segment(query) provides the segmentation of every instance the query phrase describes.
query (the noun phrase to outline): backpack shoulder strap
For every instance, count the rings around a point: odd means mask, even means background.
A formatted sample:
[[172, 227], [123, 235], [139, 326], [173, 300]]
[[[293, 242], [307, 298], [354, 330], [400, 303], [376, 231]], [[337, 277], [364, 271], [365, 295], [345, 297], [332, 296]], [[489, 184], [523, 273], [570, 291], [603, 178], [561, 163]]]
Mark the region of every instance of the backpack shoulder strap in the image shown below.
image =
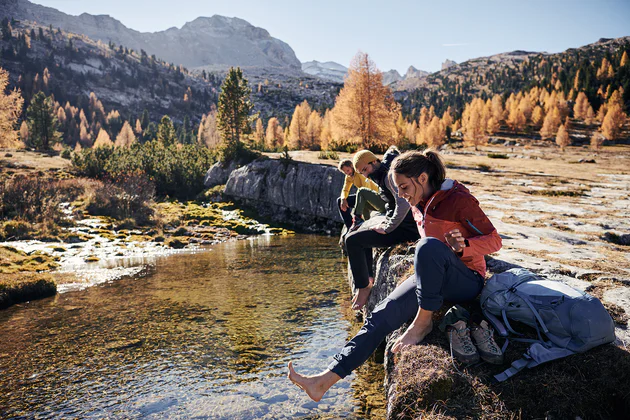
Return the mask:
[[531, 359], [527, 354], [523, 354], [523, 358], [517, 360], [512, 363], [510, 367], [503, 372], [494, 376], [494, 379], [498, 382], [502, 382], [508, 379], [516, 374], [525, 368], [526, 368]]
[[532, 368], [543, 363], [563, 358], [576, 353], [565, 348], [548, 345], [552, 343], [546, 343], [547, 346], [542, 343], [534, 343], [529, 348], [522, 358], [513, 362], [510, 368], [499, 374], [494, 376], [494, 379], [498, 382], [503, 382], [516, 374], [525, 368]]

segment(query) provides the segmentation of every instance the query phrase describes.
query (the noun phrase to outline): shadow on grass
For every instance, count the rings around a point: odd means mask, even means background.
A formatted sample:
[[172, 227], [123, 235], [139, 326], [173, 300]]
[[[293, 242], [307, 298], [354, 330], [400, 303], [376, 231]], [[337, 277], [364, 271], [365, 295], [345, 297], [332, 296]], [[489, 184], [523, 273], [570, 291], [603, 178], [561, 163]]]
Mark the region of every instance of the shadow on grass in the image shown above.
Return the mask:
[[[611, 419], [626, 418], [630, 412], [630, 351], [612, 344], [603, 345], [585, 352], [547, 363], [531, 369], [526, 369], [504, 382], [496, 383], [493, 376], [508, 368], [512, 362], [521, 358], [528, 348], [528, 344], [511, 342], [506, 351], [504, 365], [493, 365], [483, 362], [468, 367], [451, 359], [448, 338], [436, 327], [450, 305], [445, 304], [444, 308], [435, 314], [433, 331], [422, 344], [407, 349], [398, 356], [395, 365], [387, 364], [390, 373], [388, 418], [483, 418], [487, 419], [532, 418]], [[534, 329], [515, 322], [516, 329], [532, 338], [536, 336]], [[464, 305], [471, 313], [480, 312], [479, 301]], [[503, 345], [503, 340], [495, 335], [498, 344]], [[394, 336], [405, 330], [403, 326]]]
[[424, 345], [416, 346], [402, 354], [393, 372], [392, 383], [396, 384], [390, 400], [390, 418], [415, 418], [428, 415], [462, 418], [576, 418], [593, 419], [624, 418], [630, 411], [630, 353], [612, 344], [601, 346], [582, 354], [578, 354], [530, 369], [525, 370], [504, 383], [494, 383], [493, 375], [501, 372], [513, 361], [520, 358], [526, 349], [524, 345], [511, 345], [506, 354], [506, 365], [495, 366], [484, 363], [466, 367], [456, 362], [459, 372], [452, 364], [445, 335], [435, 331]]

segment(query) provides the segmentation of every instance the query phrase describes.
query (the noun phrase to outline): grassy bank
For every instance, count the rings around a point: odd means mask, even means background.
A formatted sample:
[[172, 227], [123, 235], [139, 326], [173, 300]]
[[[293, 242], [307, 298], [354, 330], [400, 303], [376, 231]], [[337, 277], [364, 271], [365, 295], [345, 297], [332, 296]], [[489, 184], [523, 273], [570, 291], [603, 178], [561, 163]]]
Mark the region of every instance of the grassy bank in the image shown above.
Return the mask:
[[0, 247], [0, 310], [11, 305], [54, 295], [56, 291], [56, 284], [51, 274], [44, 272], [57, 267], [57, 258], [41, 253], [34, 253], [30, 255], [9, 247]]

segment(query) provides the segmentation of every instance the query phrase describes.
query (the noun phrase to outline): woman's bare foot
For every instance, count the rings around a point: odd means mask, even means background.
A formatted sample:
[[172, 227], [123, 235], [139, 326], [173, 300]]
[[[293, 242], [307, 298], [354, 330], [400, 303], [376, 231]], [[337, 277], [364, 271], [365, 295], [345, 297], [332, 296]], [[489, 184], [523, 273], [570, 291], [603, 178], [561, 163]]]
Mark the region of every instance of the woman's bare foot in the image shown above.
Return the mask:
[[374, 279], [370, 276], [368, 286], [364, 288], [357, 289], [357, 291], [354, 295], [352, 301], [352, 310], [359, 310], [364, 307], [368, 300], [370, 294], [373, 287]]
[[418, 344], [420, 342], [432, 331], [432, 320], [427, 324], [421, 324], [417, 326], [413, 324], [406, 330], [404, 334], [397, 339], [395, 343], [392, 347], [392, 353], [398, 353], [403, 349], [412, 345]]
[[313, 401], [319, 402], [327, 390], [338, 381], [342, 378], [331, 371], [327, 370], [317, 375], [311, 376], [305, 376], [297, 373], [293, 367], [292, 361], [288, 363], [289, 372], [287, 376], [290, 380], [300, 388], [304, 390]]

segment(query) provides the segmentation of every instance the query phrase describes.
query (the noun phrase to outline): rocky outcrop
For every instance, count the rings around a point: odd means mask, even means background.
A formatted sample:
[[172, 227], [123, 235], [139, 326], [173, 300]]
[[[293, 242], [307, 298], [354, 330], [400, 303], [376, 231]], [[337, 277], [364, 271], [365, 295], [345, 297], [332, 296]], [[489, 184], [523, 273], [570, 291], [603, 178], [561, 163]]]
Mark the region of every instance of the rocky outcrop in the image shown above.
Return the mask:
[[391, 84], [402, 80], [403, 78], [402, 77], [397, 70], [393, 69], [386, 72], [383, 72], [383, 84], [387, 86]]
[[144, 33], [128, 28], [119, 21], [107, 15], [92, 15], [84, 13], [79, 16], [71, 16], [52, 8], [41, 6], [25, 0], [5, 0], [0, 3], [0, 14], [20, 20], [34, 21], [46, 26], [58, 27], [66, 31], [85, 35], [95, 40], [100, 40], [106, 43], [110, 41], [138, 51], [143, 50], [167, 61], [186, 66], [190, 68], [203, 67], [211, 69], [224, 70], [231, 66], [252, 67], [274, 67], [300, 70], [301, 64], [288, 44], [270, 36], [267, 30], [254, 26], [242, 19], [221, 16], [201, 17], [187, 23], [181, 28], [170, 28], [164, 31], [152, 33]]
[[258, 159], [251, 163], [232, 171], [226, 183], [225, 194], [240, 203], [253, 208], [264, 218], [310, 231], [319, 232], [337, 232], [341, 226], [341, 219], [337, 211], [336, 201], [343, 185], [343, 175], [335, 167], [301, 162], [266, 159]]
[[454, 61], [449, 59], [447, 59], [442, 63], [441, 68], [441, 70], [445, 70], [457, 64], [458, 63]]
[[208, 170], [204, 179], [204, 186], [207, 188], [211, 188], [218, 185], [225, 185], [227, 182], [231, 173], [239, 166], [236, 162], [233, 161], [226, 165], [222, 162], [217, 162]]

